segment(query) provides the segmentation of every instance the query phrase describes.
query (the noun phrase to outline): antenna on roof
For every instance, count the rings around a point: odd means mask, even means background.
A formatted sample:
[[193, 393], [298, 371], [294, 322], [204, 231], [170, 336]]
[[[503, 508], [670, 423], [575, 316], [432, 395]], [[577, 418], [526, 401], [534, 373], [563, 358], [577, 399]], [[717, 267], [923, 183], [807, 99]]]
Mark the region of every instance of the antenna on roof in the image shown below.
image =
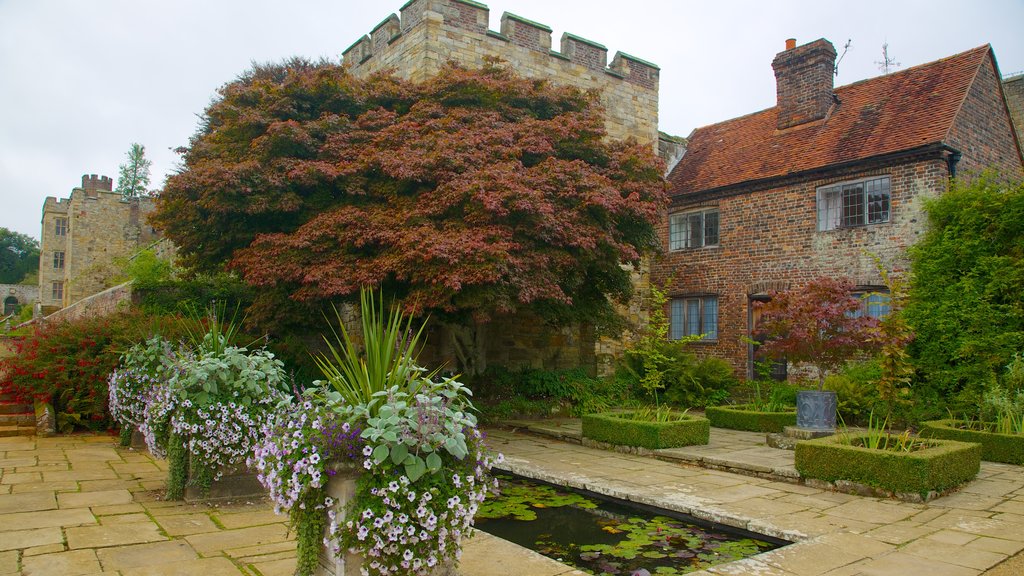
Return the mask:
[[883, 73], [884, 75], [888, 75], [894, 68], [901, 66], [900, 62], [894, 61], [896, 60], [888, 55], [888, 43], [884, 41], [882, 48], [883, 60], [874, 62]]
[[839, 71], [839, 65], [848, 50], [852, 44], [852, 39], [848, 39], [846, 43], [844, 44], [843, 49], [843, 53], [841, 54], [834, 67], [834, 75], [837, 76]]

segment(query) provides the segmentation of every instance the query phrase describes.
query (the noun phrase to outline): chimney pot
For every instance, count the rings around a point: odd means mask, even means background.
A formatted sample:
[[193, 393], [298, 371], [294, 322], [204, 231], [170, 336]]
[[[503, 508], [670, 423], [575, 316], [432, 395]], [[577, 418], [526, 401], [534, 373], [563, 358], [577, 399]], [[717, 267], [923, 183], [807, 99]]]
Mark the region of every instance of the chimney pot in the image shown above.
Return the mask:
[[794, 38], [790, 38], [785, 41], [785, 49], [788, 50], [794, 49], [796, 46], [796, 39]]

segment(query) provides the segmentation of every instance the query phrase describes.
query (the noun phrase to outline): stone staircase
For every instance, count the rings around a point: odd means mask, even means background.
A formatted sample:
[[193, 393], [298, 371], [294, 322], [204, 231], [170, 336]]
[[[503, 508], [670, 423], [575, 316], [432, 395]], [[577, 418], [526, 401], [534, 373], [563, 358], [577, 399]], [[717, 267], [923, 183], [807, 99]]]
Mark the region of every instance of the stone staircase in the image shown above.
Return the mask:
[[2, 393], [0, 397], [0, 437], [21, 436], [31, 436], [36, 434], [35, 415], [33, 405], [16, 402], [12, 394]]

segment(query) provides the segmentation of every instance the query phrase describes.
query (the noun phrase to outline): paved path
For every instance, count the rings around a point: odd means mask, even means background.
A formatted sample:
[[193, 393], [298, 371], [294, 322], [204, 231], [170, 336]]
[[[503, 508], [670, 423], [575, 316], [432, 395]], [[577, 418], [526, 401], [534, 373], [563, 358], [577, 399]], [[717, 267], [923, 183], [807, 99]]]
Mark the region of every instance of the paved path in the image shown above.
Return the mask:
[[[284, 517], [275, 515], [266, 500], [232, 502], [215, 505], [160, 501], [166, 480], [166, 461], [153, 459], [148, 453], [116, 447], [113, 437], [76, 435], [50, 438], [20, 437], [0, 438], [0, 576], [69, 576], [99, 574], [130, 576], [220, 576], [245, 574], [252, 576], [290, 576], [295, 570], [295, 544]], [[553, 576], [582, 574], [567, 566], [479, 531], [466, 545], [459, 571], [465, 576]]]
[[[761, 576], [976, 575], [1024, 549], [1024, 467], [985, 463], [978, 478], [956, 494], [925, 504], [913, 504], [827, 492], [796, 484], [582, 447], [576, 444], [507, 431], [491, 431], [491, 445], [506, 454], [509, 467], [522, 474], [689, 513], [696, 516], [797, 541], [795, 545], [697, 574], [755, 574]], [[111, 437], [78, 435], [52, 438], [0, 438], [0, 574], [47, 575], [119, 574], [123, 576], [219, 575], [284, 576], [294, 571], [294, 542], [283, 517], [275, 516], [264, 500], [204, 506], [160, 501], [165, 479], [165, 463], [140, 452], [115, 447]], [[580, 572], [480, 532], [467, 545], [460, 571], [465, 576], [556, 576]], [[1019, 564], [996, 567], [1001, 576], [1024, 573]]]
[[984, 462], [979, 476], [958, 492], [923, 505], [830, 492], [790, 482], [741, 475], [644, 457], [588, 448], [573, 443], [505, 430], [490, 432], [490, 446], [505, 453], [508, 468], [523, 475], [687, 513], [697, 517], [798, 542], [750, 559], [711, 568], [693, 575], [751, 574], [761, 576], [976, 576], [1024, 549], [1024, 467]]

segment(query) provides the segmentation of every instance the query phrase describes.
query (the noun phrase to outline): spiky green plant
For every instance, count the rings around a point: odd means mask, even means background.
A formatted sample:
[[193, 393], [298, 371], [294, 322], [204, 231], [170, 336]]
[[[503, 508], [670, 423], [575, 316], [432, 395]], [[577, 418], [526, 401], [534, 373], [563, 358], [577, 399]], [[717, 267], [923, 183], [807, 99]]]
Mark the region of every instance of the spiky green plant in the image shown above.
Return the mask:
[[327, 381], [341, 396], [344, 403], [351, 406], [366, 405], [372, 417], [377, 415], [380, 397], [374, 395], [396, 387], [412, 396], [416, 395], [422, 378], [431, 378], [434, 374], [425, 375], [416, 363], [419, 343], [426, 322], [415, 326], [412, 318], [406, 315], [395, 305], [386, 310], [382, 294], [375, 298], [372, 291], [362, 290], [360, 296], [360, 312], [363, 344], [360, 348], [349, 333], [339, 311], [335, 308], [337, 327], [331, 325], [333, 339], [323, 336], [329, 352], [314, 356], [314, 360]]

